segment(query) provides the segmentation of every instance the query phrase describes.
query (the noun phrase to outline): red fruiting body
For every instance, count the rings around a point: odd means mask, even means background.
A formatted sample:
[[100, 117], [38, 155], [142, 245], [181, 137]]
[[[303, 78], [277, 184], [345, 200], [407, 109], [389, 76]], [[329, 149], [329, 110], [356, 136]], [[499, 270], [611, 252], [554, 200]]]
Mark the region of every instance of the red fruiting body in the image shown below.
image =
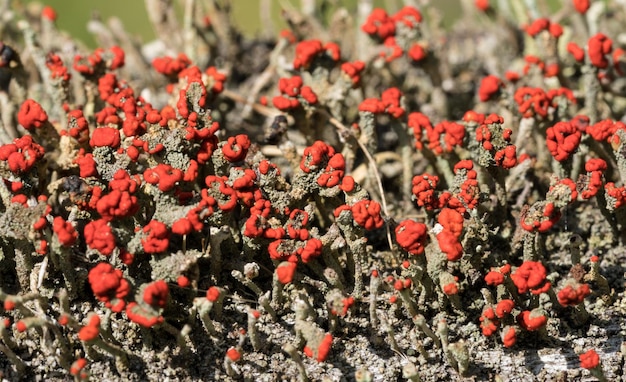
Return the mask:
[[531, 37], [535, 37], [536, 36], [541, 32], [545, 30], [548, 30], [550, 25], [550, 20], [546, 18], [539, 18], [535, 20], [532, 23], [526, 27], [526, 31]]
[[529, 291], [534, 294], [539, 294], [546, 291], [550, 287], [550, 283], [546, 279], [547, 272], [544, 266], [540, 262], [530, 261], [524, 261], [511, 275], [511, 279], [517, 288], [518, 289], [518, 293], [523, 294]]
[[232, 347], [228, 349], [226, 355], [232, 362], [236, 362], [240, 360], [241, 356], [241, 352], [235, 348], [233, 347]]
[[612, 40], [602, 33], [598, 33], [590, 38], [588, 42], [588, 53], [591, 64], [601, 69], [608, 67], [609, 62], [606, 57], [612, 50]]
[[402, 94], [398, 88], [393, 87], [384, 91], [381, 95], [381, 100], [387, 114], [391, 115], [395, 118], [399, 118], [404, 114], [405, 110], [401, 106], [401, 100]]
[[547, 318], [543, 312], [537, 309], [530, 311], [524, 311], [520, 313], [517, 317], [518, 322], [525, 330], [532, 331], [536, 331], [545, 326], [547, 322]]
[[456, 146], [462, 146], [465, 135], [465, 127], [461, 124], [455, 122], [443, 121], [430, 130], [426, 129], [427, 138], [429, 142], [428, 147], [430, 149], [436, 154], [441, 154], [445, 152], [452, 152]]
[[19, 123], [25, 128], [29, 130], [36, 128], [40, 128], [44, 126], [48, 121], [48, 117], [46, 113], [40, 105], [35, 101], [31, 99], [27, 99], [27, 100], [23, 102], [18, 113], [17, 118]]
[[449, 283], [443, 286], [442, 291], [443, 289], [444, 294], [449, 295], [449, 296], [452, 295], [458, 294], [459, 290], [458, 285], [456, 282], [451, 282], [453, 283]]
[[80, 358], [73, 362], [70, 368], [70, 374], [74, 376], [79, 376], [87, 364], [87, 360], [84, 358]]
[[[110, 192], [105, 195], [98, 194], [97, 198], [95, 197], [90, 201], [90, 207], [95, 204], [95, 208], [105, 221], [110, 221], [116, 218], [123, 218], [131, 216], [135, 214], [139, 208], [138, 198], [132, 194], [137, 190], [137, 187], [140, 182], [137, 178], [131, 179], [129, 174], [124, 170], [120, 169], [114, 174], [113, 178], [109, 183]], [[97, 189], [101, 191], [99, 187], [93, 187], [95, 191]]]
[[307, 104], [312, 105], [317, 103], [317, 96], [309, 86], [302, 86], [303, 82], [301, 76], [296, 76], [289, 78], [280, 78], [278, 85], [280, 92], [284, 95], [273, 97], [273, 105], [280, 110], [285, 111], [289, 111], [290, 109], [294, 109], [300, 106], [300, 101], [306, 102]]
[[177, 279], [177, 285], [182, 288], [186, 288], [190, 286], [191, 284], [189, 278], [183, 275], [179, 275]]
[[345, 161], [343, 155], [339, 153], [336, 153], [331, 156], [328, 161], [328, 164], [324, 170], [317, 179], [317, 183], [322, 187], [334, 187], [338, 185], [342, 180], [344, 175], [345, 165]]
[[13, 301], [13, 299], [9, 297], [4, 302], [4, 309], [7, 311], [11, 311], [15, 309], [16, 305], [15, 301]]
[[57, 14], [55, 10], [50, 6], [44, 6], [41, 12], [41, 14], [42, 18], [48, 20], [52, 22], [56, 21], [57, 17]]
[[572, 123], [563, 121], [561, 121], [546, 130], [546, 142], [548, 149], [552, 155], [557, 161], [562, 162], [570, 158], [577, 148], [580, 142], [582, 134]]
[[360, 82], [360, 73], [365, 69], [365, 63], [362, 61], [356, 61], [352, 62], [346, 62], [341, 65], [342, 72], [346, 74], [350, 79], [353, 85], [353, 86], [357, 86]]
[[323, 362], [327, 357], [330, 351], [332, 344], [333, 338], [331, 334], [327, 333], [326, 334], [319, 344], [319, 345], [316, 349], [312, 349], [308, 346], [305, 346], [303, 350], [305, 354], [309, 357], [314, 358], [319, 362]]
[[151, 220], [143, 229], [144, 233], [149, 234], [145, 238], [141, 240], [142, 245], [145, 253], [151, 254], [163, 252], [168, 249], [169, 241], [169, 231], [167, 227], [164, 223], [155, 220]]
[[97, 127], [93, 132], [89, 143], [91, 147], [103, 147], [118, 148], [120, 144], [120, 137], [119, 130], [113, 127]]
[[502, 337], [503, 345], [508, 348], [512, 347], [516, 342], [516, 331], [515, 327], [511, 326], [509, 326], [504, 329], [502, 333]]
[[415, 140], [415, 145], [418, 150], [423, 150], [422, 135], [422, 130], [424, 129], [427, 131], [432, 130], [432, 125], [428, 117], [421, 113], [417, 112], [413, 112], [408, 115], [407, 125], [413, 132]]
[[395, 24], [393, 19], [387, 14], [385, 10], [379, 8], [375, 8], [369, 15], [365, 22], [361, 27], [364, 32], [372, 36], [374, 35], [378, 37], [382, 41], [395, 34]]
[[572, 0], [573, 5], [577, 12], [584, 14], [586, 13], [590, 6], [590, 0]]
[[44, 151], [43, 147], [34, 142], [31, 135], [27, 135], [16, 139], [11, 143], [0, 146], [0, 160], [7, 162], [10, 171], [16, 174], [28, 172], [36, 163], [40, 159], [44, 156]]
[[523, 229], [530, 232], [545, 232], [552, 228], [553, 225], [559, 220], [561, 215], [560, 211], [556, 208], [552, 202], [541, 201], [534, 204], [525, 212], [521, 214], [520, 224]]
[[443, 228], [436, 236], [441, 251], [446, 254], [448, 261], [457, 261], [463, 256], [463, 249], [459, 240], [463, 227], [463, 216], [457, 210], [449, 208], [443, 208], [438, 217], [438, 222]]
[[607, 201], [607, 205], [609, 205], [614, 209], [619, 208], [626, 204], [626, 186], [618, 187], [617, 188], [613, 182], [608, 182], [605, 186], [605, 190]]
[[409, 253], [415, 255], [423, 254], [426, 243], [428, 239], [428, 229], [426, 225], [412, 220], [403, 220], [395, 229], [396, 240], [399, 246]]
[[474, 209], [478, 206], [480, 192], [477, 179], [477, 172], [473, 168], [473, 162], [470, 160], [461, 160], [454, 167], [454, 171], [460, 184], [458, 192], [454, 195], [447, 191], [443, 192], [440, 196], [438, 202], [440, 206], [446, 206], [451, 209], [455, 209], [460, 213], [465, 213], [467, 208]]
[[503, 300], [501, 300], [497, 305], [495, 311], [496, 315], [498, 318], [502, 318], [511, 313], [511, 312], [515, 305], [513, 300], [507, 299]]
[[167, 164], [160, 163], [156, 167], [145, 170], [143, 175], [146, 182], [154, 185], [158, 185], [159, 190], [163, 192], [169, 191], [175, 187], [178, 182], [182, 181], [184, 175], [182, 171]]
[[436, 236], [439, 246], [441, 250], [446, 256], [449, 261], [457, 261], [462, 257], [463, 253], [463, 249], [461, 244], [456, 236], [451, 232], [447, 230], [443, 230], [438, 234]]
[[567, 45], [567, 50], [573, 57], [576, 61], [581, 63], [584, 61], [585, 53], [584, 49], [577, 44], [573, 42], [569, 42]]
[[210, 78], [210, 83], [206, 86], [211, 85], [210, 89], [214, 94], [218, 94], [222, 92], [224, 88], [224, 82], [226, 81], [227, 77], [225, 74], [218, 72], [214, 66], [206, 68], [205, 72], [206, 76]]
[[361, 112], [369, 112], [373, 114], [379, 114], [384, 112], [384, 106], [382, 102], [376, 98], [367, 98], [359, 104], [359, 106], [358, 110]]
[[119, 46], [114, 46], [107, 50], [102, 48], [98, 48], [90, 55], [86, 57], [78, 55], [74, 56], [74, 69], [76, 70], [85, 76], [92, 76], [97, 73], [100, 73], [106, 69], [114, 70], [124, 65], [125, 55], [123, 50]]
[[413, 28], [417, 26], [422, 20], [422, 16], [420, 12], [414, 7], [410, 6], [405, 6], [400, 9], [397, 13], [392, 16], [392, 18], [395, 22], [404, 24], [406, 27]]
[[130, 291], [130, 285], [122, 276], [121, 270], [115, 269], [108, 263], [100, 263], [89, 271], [88, 280], [92, 290], [97, 299], [101, 301], [114, 312], [120, 312], [124, 309], [125, 303], [123, 299]]
[[[591, 136], [595, 140], [600, 142], [604, 141], [608, 141], [615, 132], [620, 129], [626, 129], [626, 125], [620, 121], [616, 122], [610, 119], [604, 119], [606, 120], [601, 120], [590, 126], [586, 126], [585, 132]], [[587, 124], [589, 122], [587, 119]]]
[[450, 231], [452, 233], [457, 237], [460, 237], [463, 228], [463, 224], [464, 220], [462, 215], [457, 211], [453, 209], [447, 208], [443, 208], [438, 216], [438, 222], [443, 226], [444, 230]]
[[180, 53], [176, 58], [173, 58], [168, 56], [155, 58], [152, 62], [152, 66], [156, 71], [169, 77], [175, 78], [181, 71], [191, 65], [191, 61], [189, 59], [184, 53]]
[[212, 286], [207, 291], [206, 296], [207, 300], [211, 302], [216, 302], [219, 298], [221, 293], [218, 287]]
[[168, 286], [166, 282], [162, 280], [159, 280], [149, 284], [144, 290], [143, 297], [143, 301], [152, 306], [158, 308], [165, 308], [169, 294], [169, 290]]
[[111, 228], [105, 219], [100, 219], [89, 222], [85, 227], [84, 232], [85, 242], [89, 248], [97, 250], [103, 255], [107, 256], [112, 253], [116, 246], [115, 241], [115, 237]]
[[496, 317], [493, 308], [489, 307], [485, 307], [480, 318], [479, 318], [481, 330], [483, 334], [488, 337], [494, 334], [499, 326], [499, 322]]
[[81, 143], [86, 142], [89, 138], [89, 129], [88, 122], [84, 116], [82, 110], [79, 109], [70, 111], [67, 115], [68, 133], [71, 137], [77, 139]]
[[600, 364], [600, 360], [599, 356], [595, 350], [591, 349], [586, 352], [582, 354], [581, 353], [579, 357], [580, 363], [582, 368], [589, 369], [593, 369], [599, 366]]
[[489, 271], [485, 276], [485, 281], [488, 285], [495, 286], [500, 285], [504, 283], [504, 275], [501, 273], [497, 271]]
[[229, 137], [226, 143], [222, 148], [223, 153], [225, 158], [230, 162], [238, 162], [244, 159], [251, 144], [250, 140], [247, 135], [241, 134], [233, 137]]
[[29, 328], [26, 323], [22, 320], [20, 320], [16, 322], [16, 329], [21, 333], [25, 331]]
[[165, 320], [162, 316], [158, 316], [144, 308], [140, 305], [134, 302], [127, 305], [126, 314], [131, 321], [136, 323], [147, 328], [148, 328], [161, 323]]
[[304, 240], [308, 239], [309, 233], [306, 227], [309, 220], [309, 216], [307, 212], [303, 210], [298, 209], [294, 209], [289, 215], [289, 219], [287, 223], [287, 232], [290, 238], [298, 240]]
[[321, 255], [323, 245], [320, 239], [314, 238], [310, 238], [304, 242], [304, 246], [300, 246], [296, 251], [296, 252], [300, 257], [303, 263], [308, 263], [312, 259], [317, 257]]
[[276, 276], [278, 280], [281, 284], [288, 284], [292, 282], [294, 277], [297, 266], [296, 262], [281, 262], [276, 269]]
[[60, 244], [64, 246], [71, 246], [77, 241], [78, 235], [74, 227], [71, 223], [66, 221], [62, 217], [58, 216], [53, 219], [53, 230], [56, 234]]
[[616, 48], [613, 52], [612, 56], [613, 66], [615, 70], [620, 76], [624, 76], [626, 73], [626, 50], [625, 50], [621, 48]]
[[171, 231], [176, 234], [181, 235], [185, 235], [189, 234], [194, 231], [194, 227], [192, 223], [188, 218], [184, 217], [183, 217], [172, 224]]
[[574, 202], [578, 196], [578, 192], [574, 181], [568, 178], [564, 178], [559, 180], [558, 182], [551, 186], [546, 197], [551, 200], [561, 200], [567, 204]]
[[486, 12], [490, 7], [490, 5], [489, 0], [475, 0], [474, 5], [475, 3], [476, 8], [484, 12]]
[[309, 67], [315, 57], [316, 56], [324, 51], [322, 44], [319, 40], [306, 40], [300, 42], [296, 45], [295, 52], [295, 56], [293, 64], [295, 69], [305, 68]]
[[603, 159], [597, 158], [592, 158], [587, 161], [585, 165], [585, 170], [587, 173], [587, 177], [586, 186], [580, 194], [583, 199], [589, 199], [594, 196], [602, 189], [603, 181], [603, 174], [608, 168], [606, 163]]
[[492, 75], [488, 75], [481, 80], [480, 86], [478, 91], [478, 95], [481, 102], [485, 102], [494, 98], [498, 93], [502, 85], [502, 81], [496, 76]]
[[236, 207], [237, 203], [237, 191], [225, 183], [226, 178], [210, 175], [205, 178], [206, 189], [202, 189], [201, 194], [202, 199], [208, 209], [209, 214], [213, 214], [216, 206], [220, 210], [226, 212], [230, 211]]
[[78, 338], [82, 341], [86, 342], [91, 341], [98, 337], [99, 333], [100, 321], [100, 317], [96, 314], [91, 314], [88, 324], [80, 329], [78, 334]]
[[[549, 32], [552, 36], [553, 37], [558, 39], [563, 33], [563, 27], [559, 24], [555, 22], [551, 22], [550, 26], [549, 27]], [[550, 77], [548, 76], [546, 75], [546, 77]]]
[[93, 157], [93, 154], [89, 153], [84, 154], [84, 150], [80, 150], [78, 158], [74, 161], [79, 165], [79, 174], [81, 178], [86, 178], [98, 175], [97, 169], [97, 165]]
[[436, 176], [424, 173], [424, 174], [415, 176], [412, 180], [412, 192], [418, 205], [418, 206], [425, 207], [428, 211], [437, 208], [439, 204], [436, 196], [435, 195], [435, 190], [440, 179]]
[[543, 89], [539, 88], [522, 87], [517, 89], [514, 95], [514, 99], [518, 105], [518, 109], [521, 115], [526, 118], [534, 117], [546, 117], [551, 101], [546, 93]]
[[67, 84], [71, 77], [71, 76], [68, 72], [68, 68], [64, 64], [61, 58], [56, 54], [50, 52], [46, 57], [46, 65], [50, 71], [50, 78], [54, 80], [59, 80], [62, 82]]
[[380, 214], [381, 210], [381, 207], [379, 203], [375, 201], [365, 199], [357, 202], [351, 208], [354, 221], [359, 225], [367, 230], [377, 229], [383, 226], [384, 222]]
[[563, 306], [575, 306], [583, 303], [585, 297], [587, 297], [591, 292], [588, 284], [579, 284], [577, 285], [568, 285], [562, 289], [558, 292], [557, 296], [559, 303]]
[[415, 62], [419, 62], [425, 59], [427, 55], [426, 51], [422, 45], [417, 43], [412, 45], [409, 49], [407, 53], [408, 57], [414, 61]]

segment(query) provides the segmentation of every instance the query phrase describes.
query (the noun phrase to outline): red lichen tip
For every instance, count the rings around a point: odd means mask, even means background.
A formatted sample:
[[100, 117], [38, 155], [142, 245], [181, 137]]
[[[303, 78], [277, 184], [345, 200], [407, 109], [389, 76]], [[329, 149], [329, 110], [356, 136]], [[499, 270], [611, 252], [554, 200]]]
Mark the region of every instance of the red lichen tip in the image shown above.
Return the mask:
[[485, 102], [494, 98], [499, 92], [503, 84], [501, 80], [496, 76], [492, 75], [488, 75], [481, 80], [480, 86], [478, 91], [478, 95], [481, 102]]
[[143, 301], [152, 306], [158, 308], [165, 308], [169, 294], [169, 288], [167, 284], [164, 280], [159, 280], [149, 284], [144, 290], [143, 297]]
[[547, 290], [550, 286], [546, 279], [547, 271], [541, 262], [525, 261], [511, 274], [511, 278], [518, 290], [518, 293], [523, 294], [529, 291], [534, 292], [533, 294], [538, 294]]
[[319, 343], [318, 348], [311, 349], [308, 345], [304, 347], [303, 351], [308, 357], [315, 358], [319, 362], [324, 362], [330, 352], [332, 344], [333, 338], [330, 333], [326, 333]]
[[497, 305], [495, 311], [496, 315], [498, 318], [502, 318], [511, 313], [515, 305], [514, 301], [510, 299], [504, 299], [506, 300], [501, 300]]
[[41, 13], [42, 18], [43, 18], [52, 22], [56, 21], [57, 17], [57, 12], [50, 6], [44, 6]]
[[71, 375], [81, 377], [82, 380], [84, 378], [80, 375], [82, 375], [83, 371], [86, 366], [88, 362], [85, 358], [80, 358], [75, 361], [72, 364], [70, 368], [70, 373]]
[[18, 320], [16, 324], [16, 329], [21, 333], [27, 330], [28, 328], [27, 324], [22, 320]]
[[573, 5], [577, 12], [581, 14], [585, 14], [590, 7], [590, 0], [572, 0]]
[[239, 361], [241, 358], [241, 352], [237, 349], [234, 347], [232, 347], [228, 349], [226, 353], [226, 356], [230, 361], [235, 362]]
[[582, 368], [589, 369], [593, 369], [599, 366], [600, 364], [600, 360], [599, 356], [595, 350], [591, 349], [586, 352], [582, 354], [581, 353], [579, 357], [580, 363]]
[[155, 220], [152, 220], [143, 228], [143, 232], [148, 236], [141, 240], [142, 245], [145, 253], [152, 254], [163, 252], [167, 250], [169, 243], [169, 231], [167, 227], [164, 223]]
[[475, 2], [474, 3], [476, 8], [483, 12], [485, 12], [489, 10], [490, 8], [490, 4], [489, 0], [475, 0]]
[[48, 116], [39, 103], [38, 103], [32, 99], [28, 99], [23, 102], [18, 113], [17, 119], [20, 124], [26, 129], [31, 130], [34, 128], [40, 128], [44, 126], [48, 121]]
[[75, 229], [71, 222], [66, 222], [62, 217], [58, 216], [53, 219], [53, 230], [56, 234], [60, 244], [67, 247], [71, 246], [75, 243], [78, 238], [78, 234]]
[[396, 240], [399, 246], [409, 253], [415, 255], [423, 254], [428, 238], [428, 229], [426, 225], [412, 220], [403, 220], [395, 229]]
[[502, 337], [503, 345], [508, 348], [512, 347], [516, 342], [517, 338], [517, 335], [516, 328], [512, 326], [509, 326], [504, 328], [502, 332]]
[[380, 228], [383, 226], [384, 222], [381, 215], [381, 206], [378, 202], [366, 199], [357, 202], [351, 208], [354, 220], [356, 223], [367, 230], [371, 230]]
[[220, 297], [221, 292], [220, 289], [214, 286], [212, 286], [207, 290], [206, 297], [208, 301], [212, 302], [216, 302]]
[[276, 269], [276, 275], [279, 282], [284, 285], [292, 282], [297, 268], [297, 263], [293, 262], [285, 261], [280, 263]]
[[222, 151], [225, 158], [230, 162], [238, 162], [244, 159], [251, 144], [251, 142], [247, 135], [241, 134], [233, 137], [229, 137], [226, 143], [222, 147]]
[[547, 322], [547, 318], [543, 311], [539, 309], [535, 309], [531, 311], [526, 310], [522, 312], [517, 316], [517, 320], [520, 325], [525, 329], [529, 331], [535, 331], [545, 326]]

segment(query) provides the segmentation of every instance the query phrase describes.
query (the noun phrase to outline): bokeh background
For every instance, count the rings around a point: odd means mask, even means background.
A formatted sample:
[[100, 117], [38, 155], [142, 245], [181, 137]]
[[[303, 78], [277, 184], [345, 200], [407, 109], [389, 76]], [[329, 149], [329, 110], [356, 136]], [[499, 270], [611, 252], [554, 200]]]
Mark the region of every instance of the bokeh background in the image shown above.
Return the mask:
[[[98, 17], [105, 20], [113, 16], [120, 18], [129, 34], [141, 36], [144, 42], [154, 38], [154, 34], [146, 14], [144, 0], [40, 0], [36, 2], [51, 6], [57, 11], [58, 17], [57, 24], [59, 28], [78, 38], [91, 47], [95, 47], [95, 42], [88, 32], [86, 27], [87, 21], [94, 17]], [[231, 0], [234, 21], [246, 35], [252, 36], [262, 28], [259, 19], [260, 0]], [[437, 0], [431, 2], [445, 12], [445, 22], [449, 25], [460, 16], [459, 0]], [[276, 16], [275, 22], [277, 27], [281, 26], [280, 14], [281, 4], [289, 3], [296, 7], [300, 5], [300, 0], [274, 0], [272, 4], [272, 14]], [[402, 6], [403, 0], [374, 0], [374, 6], [383, 7], [395, 4], [397, 8]], [[344, 6], [355, 14], [357, 0], [337, 0], [332, 3]], [[178, 15], [182, 19], [181, 5], [185, 0], [174, 0], [178, 7]], [[36, 1], [15, 1], [16, 6], [22, 6]]]

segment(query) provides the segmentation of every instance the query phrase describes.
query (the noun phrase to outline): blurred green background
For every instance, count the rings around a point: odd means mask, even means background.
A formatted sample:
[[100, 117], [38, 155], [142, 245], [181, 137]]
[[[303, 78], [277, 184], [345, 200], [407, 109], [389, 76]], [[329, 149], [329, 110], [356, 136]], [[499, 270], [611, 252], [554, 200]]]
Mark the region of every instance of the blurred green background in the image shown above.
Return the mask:
[[[100, 17], [103, 21], [112, 16], [118, 16], [124, 24], [126, 29], [130, 34], [141, 36], [145, 42], [155, 37], [145, 11], [145, 5], [144, 0], [40, 0], [36, 2], [52, 6], [56, 10], [58, 15], [57, 24], [59, 28], [80, 39], [93, 48], [95, 44], [93, 39], [89, 34], [86, 27], [87, 21], [94, 17]], [[233, 7], [233, 17], [235, 22], [246, 35], [252, 36], [261, 29], [259, 18], [260, 0], [231, 0]], [[445, 10], [447, 20], [452, 20], [458, 17], [460, 13], [459, 0], [439, 0], [432, 3]], [[272, 5], [272, 14], [276, 16], [277, 27], [285, 24], [280, 24], [280, 3], [290, 3], [297, 7], [301, 4], [299, 0], [273, 0]], [[340, 0], [335, 3], [345, 6], [354, 14], [358, 0]], [[400, 7], [403, 1], [374, 0], [375, 6], [384, 7], [385, 3], [395, 3]], [[36, 1], [16, 1], [17, 5]], [[183, 1], [174, 0], [175, 4], [180, 5]], [[178, 15], [182, 17], [182, 11]]]

